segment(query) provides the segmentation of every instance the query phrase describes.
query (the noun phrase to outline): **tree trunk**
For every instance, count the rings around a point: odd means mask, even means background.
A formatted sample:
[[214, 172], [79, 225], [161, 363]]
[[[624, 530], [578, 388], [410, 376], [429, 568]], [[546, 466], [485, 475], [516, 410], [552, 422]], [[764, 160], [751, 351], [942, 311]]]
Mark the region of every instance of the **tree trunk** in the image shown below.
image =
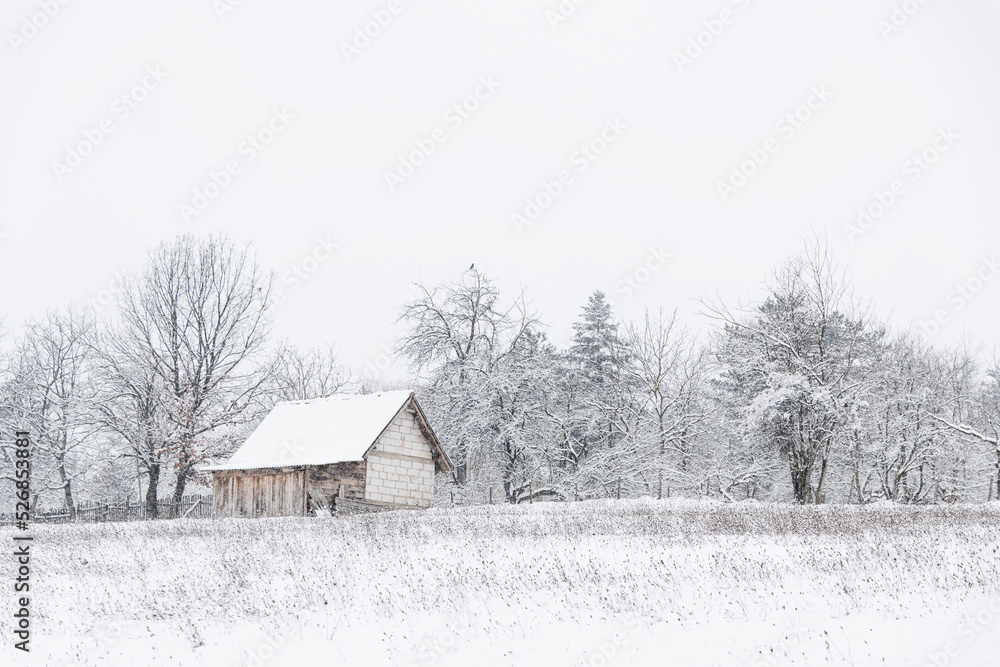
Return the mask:
[[502, 444], [504, 457], [503, 456], [501, 473], [503, 477], [505, 490], [507, 491], [509, 500], [512, 504], [518, 504], [520, 499], [520, 494], [523, 488], [523, 484], [515, 487], [517, 456], [517, 452], [512, 449], [510, 441], [505, 439]]
[[998, 446], [996, 451], [997, 455], [996, 473], [996, 499], [1000, 501], [1000, 446]]
[[186, 483], [186, 479], [190, 471], [189, 465], [183, 465], [178, 469], [176, 482], [172, 498], [172, 506], [171, 513], [174, 518], [178, 517], [180, 513], [180, 506], [183, 496]]
[[516, 504], [517, 499], [514, 494], [513, 483], [509, 480], [505, 478], [502, 482], [503, 489], [508, 503], [512, 504]]
[[803, 505], [808, 504], [813, 501], [813, 497], [811, 489], [811, 469], [809, 465], [804, 465], [800, 458], [796, 453], [792, 452], [789, 456], [791, 478], [794, 497], [796, 502]]
[[815, 495], [815, 504], [822, 504], [822, 492], [828, 465], [828, 459], [824, 458], [822, 462], [820, 478], [817, 487]]
[[156, 463], [147, 465], [149, 479], [146, 494], [145, 504], [146, 506], [146, 519], [154, 519], [158, 517], [157, 491], [160, 471], [160, 463]]
[[71, 486], [71, 480], [68, 479], [64, 463], [60, 462], [58, 469], [64, 493], [64, 501], [68, 510], [71, 520], [76, 520], [76, 513]]

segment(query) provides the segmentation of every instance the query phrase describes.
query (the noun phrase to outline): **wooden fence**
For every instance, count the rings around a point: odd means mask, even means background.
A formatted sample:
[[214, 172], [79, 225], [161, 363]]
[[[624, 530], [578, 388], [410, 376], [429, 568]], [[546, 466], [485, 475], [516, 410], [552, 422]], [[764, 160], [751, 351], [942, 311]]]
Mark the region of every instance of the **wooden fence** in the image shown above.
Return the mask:
[[[78, 503], [75, 509], [75, 522], [135, 521], [148, 519], [145, 504], [130, 500], [124, 502], [91, 501]], [[192, 495], [182, 497], [181, 502], [176, 504], [168, 500], [161, 500], [157, 502], [158, 518], [162, 519], [175, 518], [212, 518], [212, 495]], [[74, 520], [70, 512], [65, 507], [55, 510], [36, 511], [32, 516], [31, 523], [59, 523], [70, 522]], [[10, 523], [12, 517], [0, 516], [0, 523]]]

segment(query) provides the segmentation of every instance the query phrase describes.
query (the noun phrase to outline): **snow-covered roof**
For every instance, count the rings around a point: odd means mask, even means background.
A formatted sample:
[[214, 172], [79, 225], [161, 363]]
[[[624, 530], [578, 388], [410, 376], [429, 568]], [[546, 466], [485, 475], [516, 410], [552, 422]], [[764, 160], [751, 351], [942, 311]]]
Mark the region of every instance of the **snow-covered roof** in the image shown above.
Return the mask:
[[[390, 391], [376, 394], [360, 395], [337, 395], [325, 398], [278, 403], [227, 463], [201, 468], [207, 471], [220, 471], [319, 465], [343, 462], [360, 461], [397, 414], [410, 403], [414, 393], [408, 391]], [[433, 433], [428, 432], [434, 448], [440, 450]], [[423, 416], [414, 399], [413, 405], [422, 421]]]

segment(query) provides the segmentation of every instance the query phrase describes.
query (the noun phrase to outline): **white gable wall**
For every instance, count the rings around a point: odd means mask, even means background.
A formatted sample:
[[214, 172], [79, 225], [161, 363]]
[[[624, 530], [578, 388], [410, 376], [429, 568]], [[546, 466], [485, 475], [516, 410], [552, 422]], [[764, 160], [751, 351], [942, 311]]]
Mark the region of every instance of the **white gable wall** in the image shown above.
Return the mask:
[[375, 447], [367, 456], [367, 466], [365, 496], [365, 501], [412, 507], [430, 507], [433, 501], [435, 465], [432, 458], [431, 445], [420, 430], [415, 415], [407, 408], [397, 416], [377, 441]]

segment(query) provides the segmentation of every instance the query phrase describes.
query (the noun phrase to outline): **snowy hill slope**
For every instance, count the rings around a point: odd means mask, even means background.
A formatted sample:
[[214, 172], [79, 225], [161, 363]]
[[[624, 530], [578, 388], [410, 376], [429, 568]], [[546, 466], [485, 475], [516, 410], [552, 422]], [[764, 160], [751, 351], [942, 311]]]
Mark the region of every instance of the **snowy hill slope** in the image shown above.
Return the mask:
[[[296, 665], [321, 657], [319, 664], [390, 665], [925, 665], [943, 657], [948, 665], [993, 665], [1000, 649], [1000, 507], [949, 507], [725, 505], [674, 500], [597, 502], [403, 511], [324, 519], [204, 520], [36, 527], [33, 664], [160, 665]], [[19, 656], [5, 644], [0, 661]]]

